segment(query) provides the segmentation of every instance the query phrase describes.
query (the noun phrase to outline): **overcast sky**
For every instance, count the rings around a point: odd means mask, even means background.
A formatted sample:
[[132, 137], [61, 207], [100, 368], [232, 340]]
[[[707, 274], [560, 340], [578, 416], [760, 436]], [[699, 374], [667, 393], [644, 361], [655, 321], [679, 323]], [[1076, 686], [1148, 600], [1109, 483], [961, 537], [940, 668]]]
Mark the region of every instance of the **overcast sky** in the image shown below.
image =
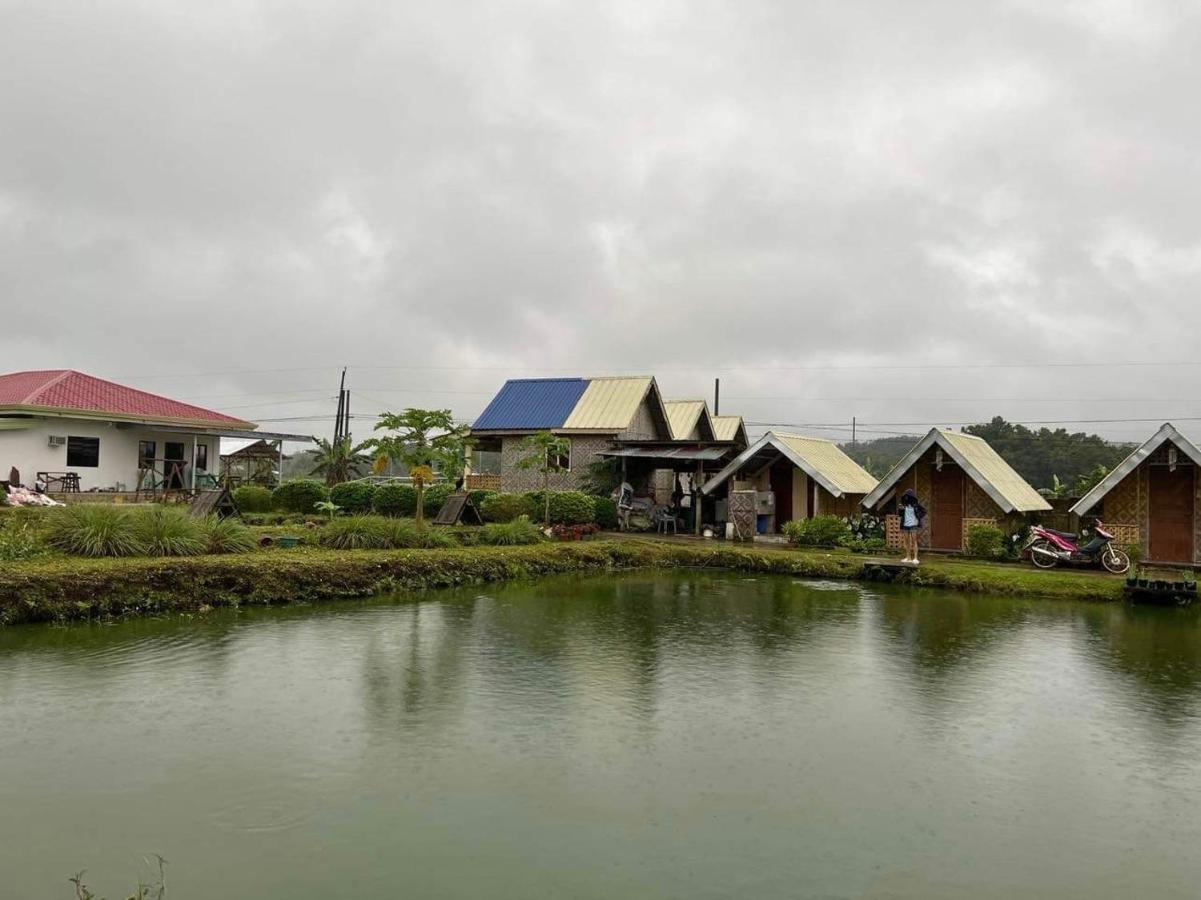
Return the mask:
[[[668, 397], [711, 396], [713, 377], [722, 377], [722, 409], [753, 421], [810, 425], [861, 420], [861, 436], [1002, 415], [1019, 421], [1201, 417], [1201, 365], [1154, 365], [1197, 361], [1201, 325], [1201, 11], [1197, 2], [1155, 0], [726, 2], [394, 2], [55, 2], [0, 2], [0, 282], [4, 314], [0, 369], [72, 367], [261, 421], [266, 429], [329, 432], [327, 423], [298, 418], [332, 411], [338, 366], [350, 365], [355, 411], [443, 405], [470, 420], [506, 376], [655, 373]], [[1124, 438], [1147, 437], [1158, 423], [1079, 426]], [[1104, 363], [1101, 367], [1018, 368], [1043, 363]]]

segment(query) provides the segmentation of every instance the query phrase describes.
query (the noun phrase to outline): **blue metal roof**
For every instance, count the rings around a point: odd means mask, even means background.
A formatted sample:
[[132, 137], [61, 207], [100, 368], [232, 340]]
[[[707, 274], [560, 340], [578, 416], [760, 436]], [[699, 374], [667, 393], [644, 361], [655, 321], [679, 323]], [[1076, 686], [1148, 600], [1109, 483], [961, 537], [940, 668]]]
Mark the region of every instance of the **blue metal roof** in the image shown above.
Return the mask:
[[536, 430], [557, 428], [563, 425], [588, 386], [588, 380], [579, 378], [552, 378], [548, 379], [517, 379], [507, 381], [472, 426], [474, 430]]

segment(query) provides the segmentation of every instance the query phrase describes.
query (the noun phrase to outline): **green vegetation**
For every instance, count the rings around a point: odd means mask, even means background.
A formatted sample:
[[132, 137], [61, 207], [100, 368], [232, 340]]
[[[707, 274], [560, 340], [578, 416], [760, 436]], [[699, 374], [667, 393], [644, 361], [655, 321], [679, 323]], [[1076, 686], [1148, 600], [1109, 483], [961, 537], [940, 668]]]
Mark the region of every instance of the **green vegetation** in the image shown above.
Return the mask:
[[544, 524], [549, 526], [551, 522], [549, 480], [550, 474], [561, 472], [568, 468], [571, 447], [569, 439], [556, 435], [549, 431], [540, 431], [523, 438], [519, 448], [522, 455], [515, 464], [522, 469], [534, 469], [542, 474], [542, 484]]
[[371, 482], [357, 480], [337, 483], [330, 488], [329, 495], [329, 500], [343, 510], [351, 514], [365, 513], [371, 511], [376, 488]]
[[204, 552], [211, 554], [245, 553], [255, 550], [258, 545], [258, 539], [253, 531], [235, 518], [222, 519], [211, 515], [200, 523], [201, 536], [204, 544]]
[[134, 532], [138, 546], [138, 555], [163, 556], [194, 556], [205, 552], [206, 546], [200, 525], [182, 509], [158, 506], [131, 516], [134, 526]]
[[298, 479], [284, 482], [272, 492], [272, 504], [274, 509], [291, 512], [313, 514], [316, 504], [329, 499], [329, 489], [320, 482], [309, 479]]
[[103, 504], [78, 504], [59, 509], [50, 518], [45, 538], [50, 546], [72, 555], [94, 557], [140, 555], [142, 548], [133, 515], [118, 506]]
[[[0, 568], [0, 624], [102, 617], [111, 615], [198, 611], [211, 606], [311, 602], [369, 596], [395, 590], [413, 590], [615, 568], [688, 566], [809, 577], [850, 579], [878, 577], [881, 573], [849, 550], [743, 548], [724, 544], [688, 544], [647, 538], [565, 543], [551, 542], [515, 547], [471, 547], [454, 550], [340, 550], [312, 548], [221, 556], [126, 559], [43, 558]], [[898, 579], [911, 584], [974, 592], [1084, 600], [1119, 600], [1125, 579], [1094, 572], [1064, 570], [1042, 571], [1023, 565], [932, 557], [919, 568], [902, 572]], [[432, 528], [430, 534], [449, 534]]]
[[[403, 464], [409, 468], [409, 474], [416, 491], [415, 518], [419, 523], [424, 519], [424, 488], [434, 480], [434, 465], [453, 466], [456, 455], [461, 460], [465, 457], [470, 441], [467, 426], [455, 425], [450, 409], [432, 410], [409, 408], [398, 414], [385, 413], [380, 416], [374, 429], [392, 433], [367, 441], [364, 446], [372, 447], [383, 459]], [[461, 463], [454, 473], [461, 471]]]
[[605, 497], [594, 497], [595, 523], [601, 530], [617, 530], [619, 523], [616, 502], [607, 496]]
[[388, 520], [381, 517], [362, 515], [334, 518], [322, 527], [318, 535], [318, 542], [323, 546], [336, 549], [384, 549], [390, 546], [388, 527]]
[[791, 543], [802, 546], [825, 546], [830, 547], [842, 545], [852, 537], [849, 523], [841, 517], [828, 515], [820, 515], [809, 519], [793, 520], [785, 523], [782, 530]]
[[259, 485], [244, 485], [233, 491], [233, 499], [239, 511], [243, 514], [249, 513], [270, 512], [273, 504], [272, 491]]
[[968, 527], [966, 538], [966, 551], [969, 556], [983, 558], [996, 558], [1002, 556], [1005, 550], [1006, 536], [1002, 530], [994, 526], [982, 524], [975, 524]]
[[0, 528], [0, 561], [18, 561], [34, 559], [45, 555], [51, 551], [40, 539], [34, 527], [29, 523], [15, 520], [4, 523]]
[[375, 512], [380, 515], [395, 517], [408, 517], [414, 515], [416, 508], [416, 489], [407, 484], [397, 483], [386, 483], [377, 488], [373, 497], [372, 505]]
[[481, 513], [486, 522], [504, 523], [512, 521], [522, 516], [530, 516], [534, 514], [535, 510], [527, 494], [517, 493], [496, 493], [485, 499], [481, 507]]
[[480, 531], [478, 538], [478, 544], [497, 546], [511, 546], [537, 544], [543, 540], [542, 530], [525, 516], [521, 516], [511, 522], [486, 524]]
[[364, 453], [372, 444], [367, 441], [354, 446], [348, 437], [332, 441], [321, 438], [316, 439], [317, 449], [312, 452], [312, 467], [308, 475], [320, 475], [324, 477], [325, 484], [331, 487], [361, 476], [370, 468], [371, 458]]

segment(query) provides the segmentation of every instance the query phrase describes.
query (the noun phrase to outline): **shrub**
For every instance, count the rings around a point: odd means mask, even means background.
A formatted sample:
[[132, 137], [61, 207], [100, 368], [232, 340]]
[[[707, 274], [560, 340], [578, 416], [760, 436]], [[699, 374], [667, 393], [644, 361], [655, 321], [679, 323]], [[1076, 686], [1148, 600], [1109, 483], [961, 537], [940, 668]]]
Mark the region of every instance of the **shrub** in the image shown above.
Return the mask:
[[978, 557], [993, 558], [1001, 555], [1005, 542], [1005, 536], [1001, 529], [991, 525], [975, 524], [967, 528], [966, 547], [968, 555]]
[[316, 520], [319, 514], [315, 511], [309, 514], [272, 512], [268, 513], [247, 513], [242, 516], [243, 522], [248, 525], [257, 526], [303, 525], [310, 520]]
[[9, 522], [6, 527], [0, 527], [0, 561], [16, 561], [36, 558], [49, 553], [49, 548], [42, 542], [34, 528], [28, 523]]
[[258, 541], [256, 535], [243, 524], [234, 518], [221, 519], [212, 515], [200, 523], [203, 540], [205, 544], [205, 552], [213, 554], [236, 553], [247, 552], [255, 549]]
[[618, 528], [619, 523], [616, 503], [610, 497], [594, 497], [595, 513], [595, 524], [602, 530], [614, 530]]
[[468, 492], [470, 500], [477, 510], [482, 509], [483, 505], [493, 496], [498, 492], [486, 490], [472, 490]]
[[453, 491], [453, 486], [445, 483], [436, 483], [438, 484], [427, 485], [423, 494], [423, 510], [427, 517], [436, 516]]
[[329, 500], [346, 512], [353, 514], [370, 512], [372, 508], [372, 502], [377, 488], [368, 481], [358, 480], [345, 482], [335, 485], [329, 490]]
[[811, 546], [837, 546], [845, 543], [851, 538], [851, 531], [846, 521], [838, 516], [828, 515], [820, 515], [809, 519], [795, 520], [785, 523], [782, 530], [793, 544]]
[[134, 515], [134, 529], [143, 554], [154, 556], [189, 556], [205, 553], [206, 544], [200, 524], [182, 508], [156, 507]]
[[321, 528], [317, 537], [318, 543], [323, 546], [335, 549], [383, 549], [390, 546], [390, 523], [382, 517], [365, 515], [355, 515], [333, 519]]
[[299, 479], [282, 483], [272, 492], [272, 501], [275, 509], [293, 512], [313, 514], [316, 503], [328, 500], [329, 492], [325, 485], [315, 480], [307, 479]]
[[56, 510], [50, 519], [47, 531], [47, 543], [70, 554], [93, 557], [137, 555], [142, 552], [142, 545], [138, 535], [134, 516], [125, 510], [108, 504], [79, 504]]
[[377, 514], [390, 517], [410, 517], [415, 514], [416, 506], [416, 491], [411, 485], [392, 482], [381, 485], [375, 491], [372, 504], [374, 510]]
[[[596, 497], [581, 490], [550, 490], [550, 525], [583, 525], [597, 519]], [[535, 521], [542, 521], [545, 513], [545, 494], [539, 490], [531, 490], [525, 495], [528, 506], [526, 513]]]
[[592, 523], [570, 525], [560, 524], [553, 525], [551, 530], [554, 537], [561, 541], [578, 541], [596, 534], [598, 530], [597, 526]]
[[386, 524], [390, 546], [400, 549], [429, 549], [452, 548], [460, 545], [453, 535], [441, 529], [425, 525], [418, 526], [413, 520], [390, 520]]
[[527, 495], [515, 493], [495, 493], [485, 499], [481, 507], [481, 513], [485, 522], [498, 523], [505, 523], [510, 522], [524, 515], [529, 517], [533, 512], [532, 505]]
[[486, 524], [480, 531], [478, 541], [481, 545], [508, 546], [537, 543], [543, 540], [542, 530], [531, 522], [529, 518], [523, 515], [509, 522]]
[[233, 501], [241, 513], [261, 513], [270, 512], [273, 507], [273, 501], [272, 492], [268, 489], [259, 485], [245, 485], [236, 489], [233, 493]]

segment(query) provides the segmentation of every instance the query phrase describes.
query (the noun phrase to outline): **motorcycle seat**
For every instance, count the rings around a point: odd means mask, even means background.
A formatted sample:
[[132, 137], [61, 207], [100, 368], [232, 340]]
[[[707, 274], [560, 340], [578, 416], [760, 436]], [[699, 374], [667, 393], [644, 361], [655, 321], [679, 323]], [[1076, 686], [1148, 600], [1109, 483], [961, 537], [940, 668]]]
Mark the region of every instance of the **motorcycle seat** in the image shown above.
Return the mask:
[[1066, 532], [1044, 527], [1044, 530], [1051, 534], [1066, 540], [1074, 542], [1077, 540], [1078, 536], [1074, 533]]

